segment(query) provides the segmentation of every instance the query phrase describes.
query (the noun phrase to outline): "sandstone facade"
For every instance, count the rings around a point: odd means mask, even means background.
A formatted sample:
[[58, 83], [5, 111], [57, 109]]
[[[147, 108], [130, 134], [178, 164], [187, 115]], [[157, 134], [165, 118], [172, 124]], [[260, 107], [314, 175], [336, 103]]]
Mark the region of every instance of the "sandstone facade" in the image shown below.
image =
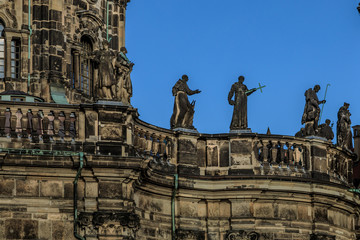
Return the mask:
[[[4, 27], [4, 76], [1, 80], [0, 87], [5, 92], [0, 103], [0, 239], [71, 239], [104, 240], [121, 239], [158, 240], [162, 239], [253, 240], [334, 240], [359, 239], [359, 196], [349, 191], [353, 186], [353, 164], [356, 158], [354, 153], [323, 140], [251, 133], [212, 134], [190, 133], [159, 128], [140, 120], [136, 109], [130, 105], [114, 101], [104, 101], [97, 95], [95, 71], [84, 77], [81, 66], [93, 66], [91, 51], [101, 50], [102, 41], [111, 38], [110, 49], [117, 53], [125, 43], [125, 13], [128, 0], [114, 0], [108, 4], [103, 0], [68, 0], [62, 1], [30, 0], [30, 9], [26, 0], [0, 1], [0, 22]], [[12, 62], [17, 63], [12, 57], [11, 41], [19, 41], [19, 77], [12, 78]], [[69, 104], [59, 101], [62, 96]], [[31, 56], [28, 60], [29, 40]], [[31, 31], [28, 20], [30, 12]]]

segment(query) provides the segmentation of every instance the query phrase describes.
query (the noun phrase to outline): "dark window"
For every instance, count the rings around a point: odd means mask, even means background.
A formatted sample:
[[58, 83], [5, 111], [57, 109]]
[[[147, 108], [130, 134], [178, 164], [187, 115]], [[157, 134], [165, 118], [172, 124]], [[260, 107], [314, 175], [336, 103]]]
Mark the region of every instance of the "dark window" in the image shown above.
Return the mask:
[[71, 80], [71, 87], [74, 88], [75, 88], [75, 66], [76, 68], [75, 63], [75, 57], [76, 57], [74, 53], [74, 51], [72, 51], [71, 54], [70, 72], [70, 75], [69, 76]]
[[81, 40], [82, 45], [83, 49], [81, 62], [80, 75], [80, 87], [79, 85], [80, 90], [84, 92], [85, 94], [90, 95], [91, 83], [93, 71], [90, 58], [89, 57], [93, 50], [92, 45], [92, 44], [89, 38], [85, 37], [84, 36]]
[[16, 40], [12, 40], [11, 43], [11, 78], [15, 78], [17, 79], [19, 78], [20, 68], [20, 41]]
[[24, 97], [16, 96], [11, 96], [11, 101], [21, 101], [21, 102], [25, 101], [25, 98]]

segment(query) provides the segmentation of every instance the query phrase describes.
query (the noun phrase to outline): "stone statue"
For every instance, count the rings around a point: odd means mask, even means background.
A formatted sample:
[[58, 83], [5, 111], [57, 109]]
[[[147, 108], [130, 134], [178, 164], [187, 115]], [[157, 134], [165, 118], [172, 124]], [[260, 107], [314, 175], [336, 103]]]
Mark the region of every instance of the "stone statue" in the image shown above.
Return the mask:
[[117, 89], [117, 100], [118, 100], [126, 104], [130, 104], [130, 99], [132, 96], [132, 85], [130, 77], [130, 75], [132, 71], [134, 63], [133, 63], [128, 59], [126, 55], [127, 51], [125, 47], [122, 47], [116, 59], [115, 67], [116, 67]]
[[317, 135], [318, 131], [318, 122], [320, 114], [320, 109], [319, 105], [322, 104], [326, 103], [326, 100], [320, 101], [318, 100], [317, 93], [320, 89], [320, 85], [315, 85], [313, 89], [309, 89], [305, 92], [305, 96], [306, 102], [302, 119], [301, 123], [306, 125], [305, 126], [305, 136]]
[[353, 150], [352, 141], [351, 122], [350, 118], [351, 114], [348, 109], [349, 107], [349, 103], [344, 103], [344, 105], [340, 108], [338, 112], [337, 131], [337, 145], [341, 147], [345, 148], [349, 150]]
[[[230, 127], [231, 130], [241, 130], [246, 129], [248, 128], [247, 113], [247, 97], [256, 91], [256, 89], [254, 89], [248, 90], [247, 85], [243, 84], [244, 80], [244, 76], [239, 76], [238, 81], [233, 84], [230, 91], [228, 96], [228, 100], [229, 104], [234, 106], [232, 121]], [[235, 98], [233, 101], [232, 99], [235, 94]]]
[[95, 66], [98, 70], [97, 80], [98, 84], [98, 98], [108, 100], [113, 100], [115, 96], [116, 90], [116, 81], [114, 71], [115, 67], [114, 65], [115, 57], [115, 53], [109, 48], [109, 44], [105, 39], [103, 42], [103, 50], [98, 50], [94, 52], [95, 57], [94, 58]]
[[328, 140], [332, 140], [334, 138], [334, 134], [332, 129], [332, 125], [330, 126], [331, 121], [328, 119], [326, 119], [325, 124], [323, 124], [319, 125], [319, 136], [327, 139]]
[[202, 92], [199, 90], [190, 90], [187, 84], [188, 79], [188, 75], [183, 75], [182, 78], [178, 80], [172, 89], [172, 93], [175, 98], [173, 113], [170, 121], [171, 129], [180, 128], [195, 129], [193, 125], [193, 117], [194, 113], [195, 101], [190, 104], [188, 99], [188, 95], [196, 94]]

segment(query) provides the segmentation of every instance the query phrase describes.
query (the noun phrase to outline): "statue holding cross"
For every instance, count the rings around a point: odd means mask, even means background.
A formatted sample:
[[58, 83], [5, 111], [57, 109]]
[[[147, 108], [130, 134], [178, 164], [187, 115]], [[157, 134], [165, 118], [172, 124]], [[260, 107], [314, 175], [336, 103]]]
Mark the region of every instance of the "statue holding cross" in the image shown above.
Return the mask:
[[[247, 112], [247, 96], [251, 95], [251, 94], [260, 89], [261, 93], [263, 88], [267, 86], [261, 86], [259, 83], [259, 88], [254, 88], [249, 90], [245, 84], [243, 84], [244, 80], [244, 76], [240, 76], [237, 83], [236, 81], [232, 86], [228, 96], [228, 100], [229, 104], [234, 106], [232, 121], [230, 126], [230, 130], [244, 130], [248, 129]], [[234, 94], [235, 96], [233, 101], [233, 98]]]

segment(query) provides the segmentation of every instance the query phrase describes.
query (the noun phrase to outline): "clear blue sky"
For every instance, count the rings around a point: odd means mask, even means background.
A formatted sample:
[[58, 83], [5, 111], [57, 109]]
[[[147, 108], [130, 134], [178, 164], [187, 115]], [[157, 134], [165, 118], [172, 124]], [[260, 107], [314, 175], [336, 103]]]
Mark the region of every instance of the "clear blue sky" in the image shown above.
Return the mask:
[[169, 129], [174, 100], [170, 90], [183, 73], [189, 76], [188, 86], [192, 89], [201, 89], [201, 93], [188, 98], [196, 101], [194, 125], [201, 133], [228, 133], [233, 110], [226, 100], [232, 84], [236, 81], [239, 75], [245, 75], [245, 83], [249, 88], [256, 87], [260, 83], [267, 85], [262, 94], [258, 91], [248, 98], [248, 123], [253, 132], [265, 133], [269, 125], [272, 134], [294, 135], [301, 127], [301, 119], [305, 102], [304, 92], [316, 84], [322, 87], [318, 95], [320, 100], [324, 97], [326, 84], [330, 84], [327, 95], [327, 103], [324, 108], [322, 123], [328, 118], [336, 124], [338, 109], [343, 105], [344, 101], [349, 102], [353, 125], [360, 124], [360, 16], [356, 8], [360, 0], [221, 0], [132, 0], [128, 6], [126, 28], [126, 43], [129, 58], [135, 63], [132, 78], [134, 95], [132, 99], [132, 105], [139, 110], [141, 120]]

